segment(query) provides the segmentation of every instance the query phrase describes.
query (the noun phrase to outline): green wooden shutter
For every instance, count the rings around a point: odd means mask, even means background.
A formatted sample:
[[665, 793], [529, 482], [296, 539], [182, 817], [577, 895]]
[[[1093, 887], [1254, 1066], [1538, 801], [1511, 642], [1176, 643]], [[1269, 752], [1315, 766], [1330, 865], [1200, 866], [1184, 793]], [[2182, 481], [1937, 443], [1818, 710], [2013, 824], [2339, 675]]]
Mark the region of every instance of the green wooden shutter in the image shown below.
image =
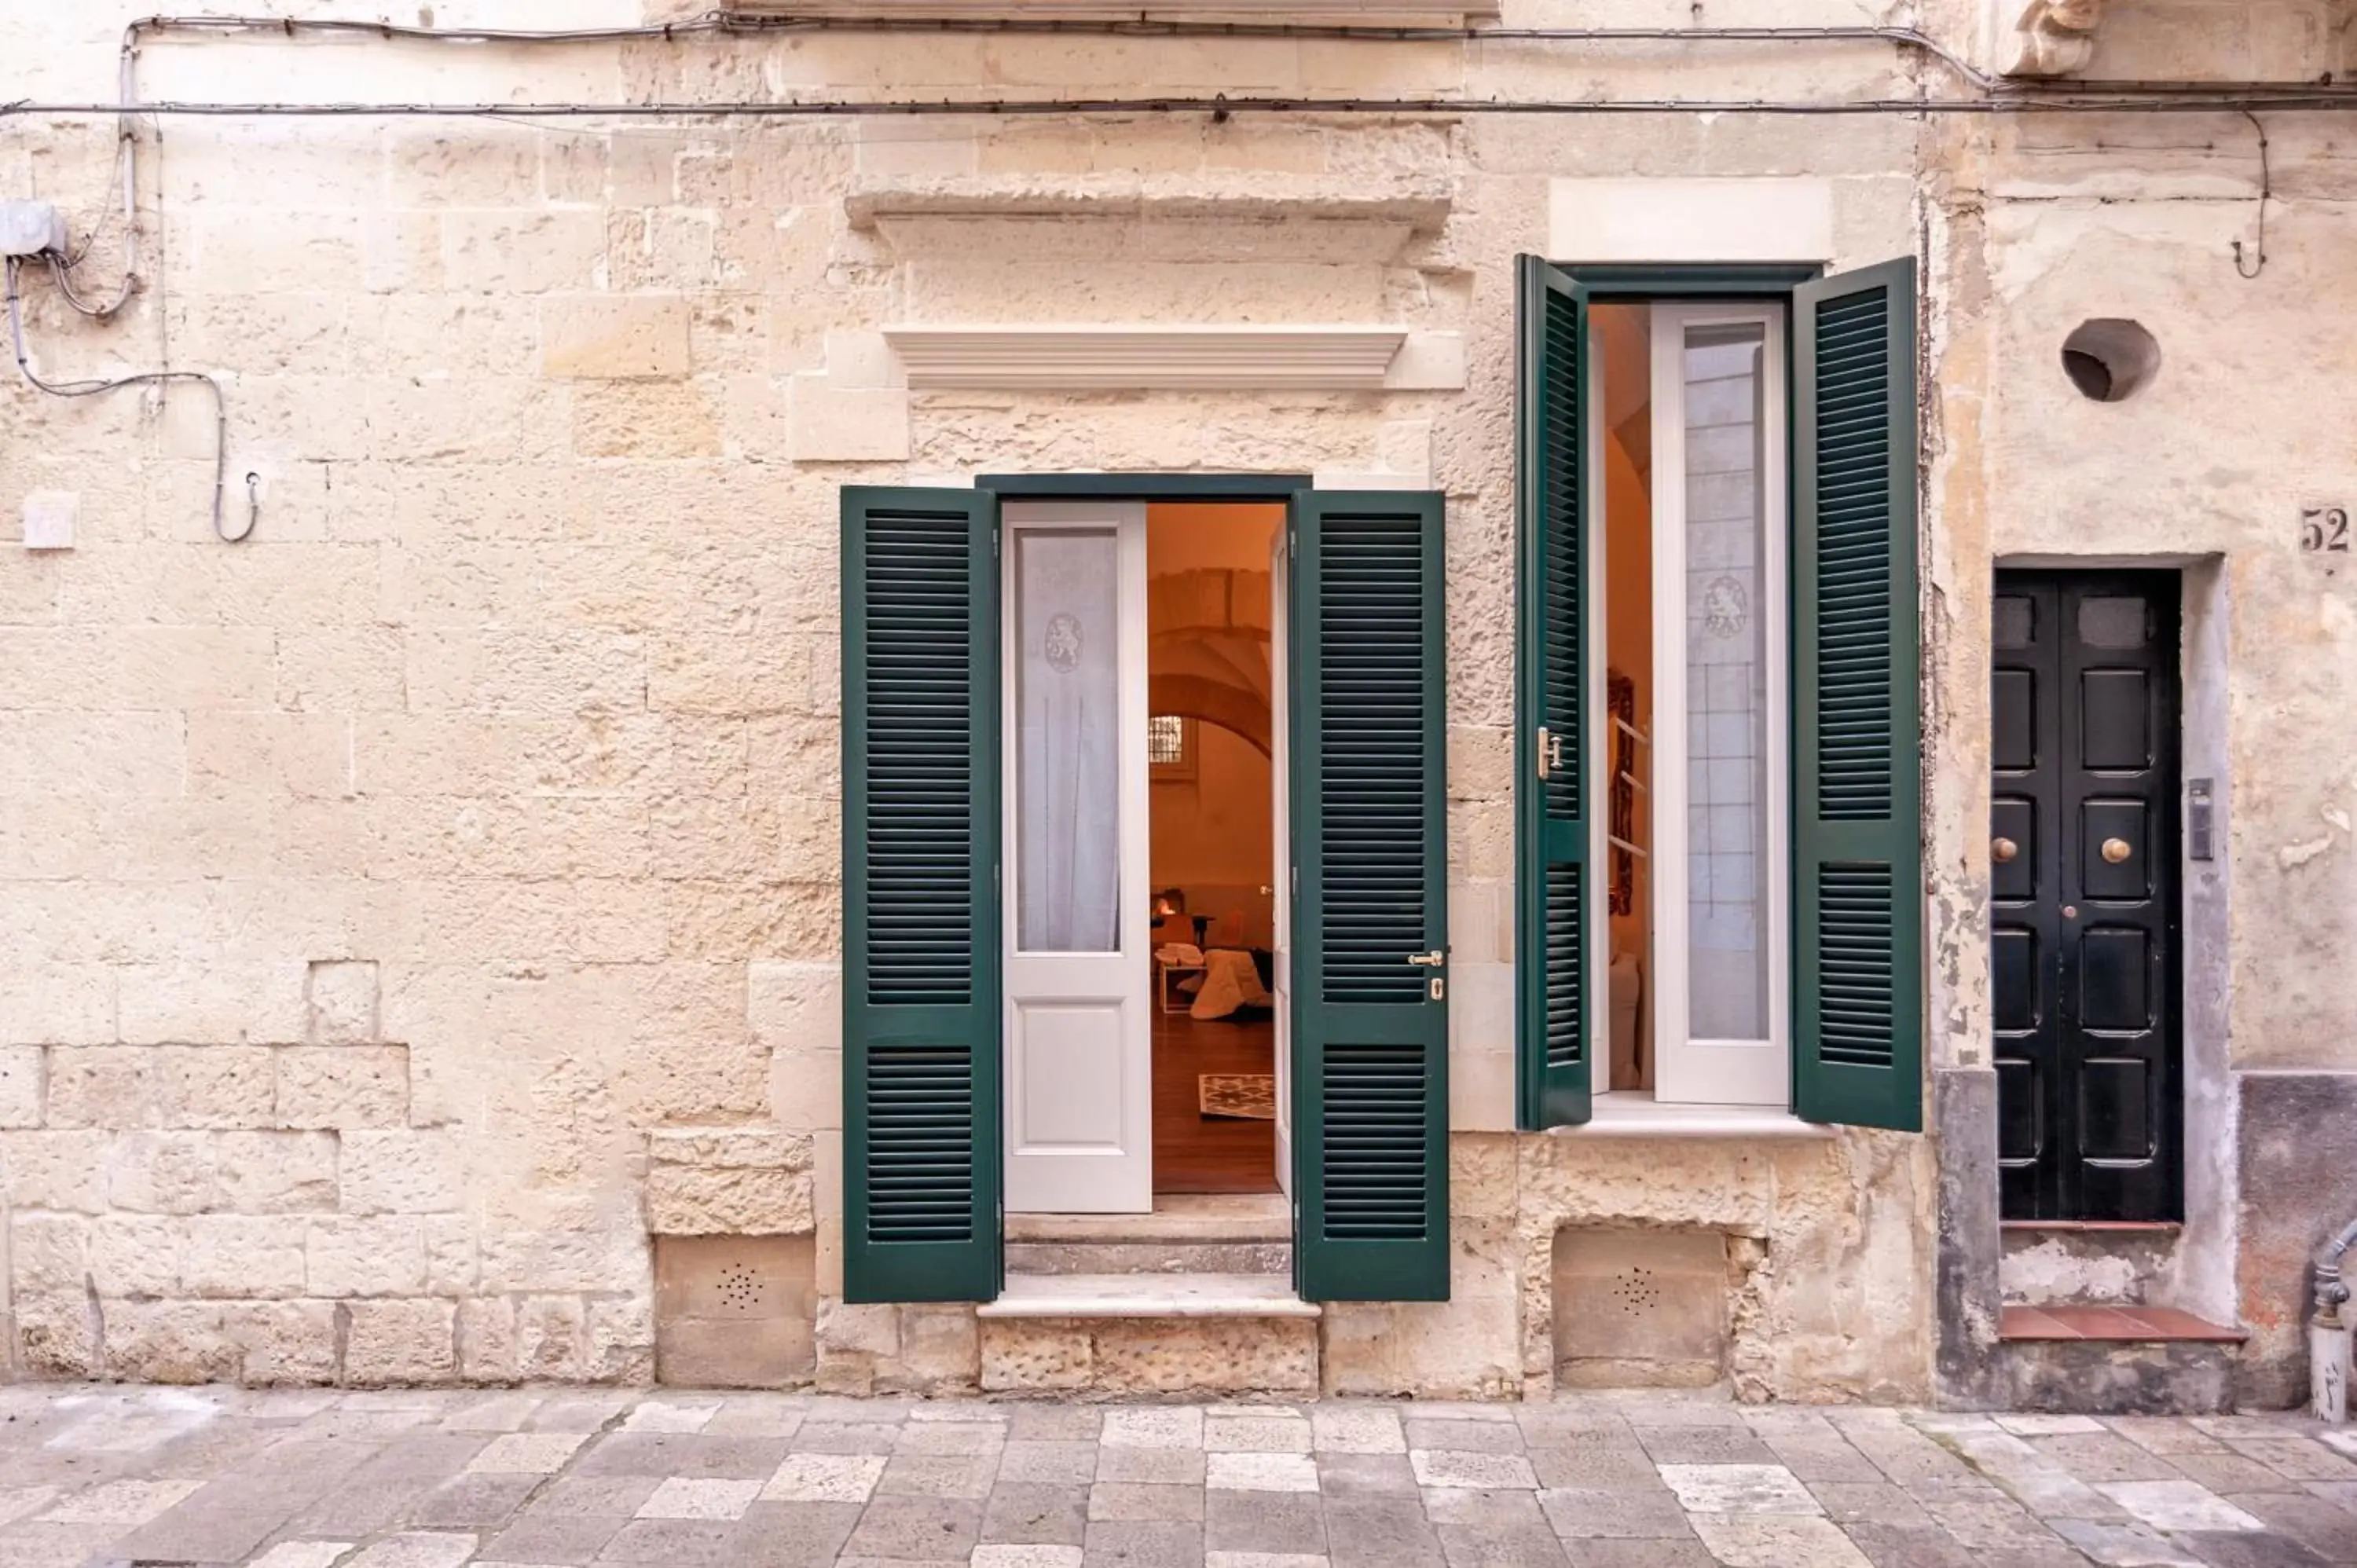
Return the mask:
[[1424, 493], [1297, 492], [1290, 512], [1293, 554], [1288, 622], [1291, 832], [1296, 879], [1292, 958], [1297, 1284], [1312, 1300], [1446, 1300], [1448, 1294], [1447, 1018], [1444, 969], [1410, 961], [1447, 950], [1446, 756], [1441, 497]]
[[851, 1302], [991, 1300], [1000, 1290], [1000, 995], [998, 929], [999, 687], [996, 496], [988, 492], [845, 487], [842, 494], [845, 964], [845, 1297]]
[[1528, 1131], [1588, 1121], [1591, 1106], [1589, 937], [1594, 894], [1588, 865], [1587, 684], [1587, 298], [1583, 287], [1537, 257], [1518, 260], [1517, 450], [1516, 497], [1518, 528], [1516, 805], [1517, 868], [1516, 937], [1517, 1122]]
[[1800, 285], [1794, 293], [1793, 920], [1795, 1108], [1804, 1118], [1916, 1131], [1921, 1127], [1921, 747], [1916, 514], [1915, 267], [1911, 257]]

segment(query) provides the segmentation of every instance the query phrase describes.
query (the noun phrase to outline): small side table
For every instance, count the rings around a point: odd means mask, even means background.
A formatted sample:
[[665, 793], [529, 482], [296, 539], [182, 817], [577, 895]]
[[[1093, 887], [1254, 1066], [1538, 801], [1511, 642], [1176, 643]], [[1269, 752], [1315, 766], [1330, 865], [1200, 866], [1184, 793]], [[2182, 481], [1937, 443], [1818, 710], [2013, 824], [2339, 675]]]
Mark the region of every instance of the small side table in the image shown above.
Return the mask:
[[1172, 979], [1190, 975], [1202, 975], [1205, 972], [1205, 965], [1178, 963], [1157, 959], [1157, 996], [1161, 1011], [1166, 1014], [1181, 1014], [1190, 1011], [1191, 1002], [1176, 989]]

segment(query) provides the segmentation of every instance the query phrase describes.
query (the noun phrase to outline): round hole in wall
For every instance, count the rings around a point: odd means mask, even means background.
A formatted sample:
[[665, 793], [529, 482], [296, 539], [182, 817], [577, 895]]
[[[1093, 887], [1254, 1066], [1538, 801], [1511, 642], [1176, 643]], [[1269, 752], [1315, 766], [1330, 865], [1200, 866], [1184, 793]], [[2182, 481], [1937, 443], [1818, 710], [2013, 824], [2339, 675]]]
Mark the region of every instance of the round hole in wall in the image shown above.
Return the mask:
[[2131, 397], [2152, 379], [2159, 368], [2160, 353], [2157, 340], [2138, 322], [2125, 318], [2098, 317], [2086, 320], [2067, 336], [2061, 349], [2062, 368], [2081, 394], [2096, 402], [2117, 403]]

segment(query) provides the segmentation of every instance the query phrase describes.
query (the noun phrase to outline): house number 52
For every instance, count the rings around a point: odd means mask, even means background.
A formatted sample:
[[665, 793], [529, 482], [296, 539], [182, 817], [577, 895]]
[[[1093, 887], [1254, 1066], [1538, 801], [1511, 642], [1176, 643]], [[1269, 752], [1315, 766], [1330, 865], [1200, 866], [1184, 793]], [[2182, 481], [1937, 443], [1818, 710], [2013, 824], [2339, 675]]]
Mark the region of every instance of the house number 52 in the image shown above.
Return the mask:
[[2303, 508], [2300, 523], [2300, 550], [2306, 553], [2350, 553], [2352, 550], [2351, 532], [2351, 514], [2348, 508], [2340, 506]]

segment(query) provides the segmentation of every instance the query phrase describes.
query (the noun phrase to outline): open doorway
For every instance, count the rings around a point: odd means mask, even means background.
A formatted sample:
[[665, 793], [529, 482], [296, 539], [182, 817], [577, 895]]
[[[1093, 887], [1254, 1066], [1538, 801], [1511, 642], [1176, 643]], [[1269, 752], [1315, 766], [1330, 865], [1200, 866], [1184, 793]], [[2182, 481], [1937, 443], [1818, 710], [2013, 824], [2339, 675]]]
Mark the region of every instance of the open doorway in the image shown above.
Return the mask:
[[1154, 1189], [1158, 1193], [1267, 1193], [1278, 1191], [1281, 1038], [1277, 877], [1282, 703], [1276, 678], [1275, 549], [1285, 521], [1281, 504], [1170, 503], [1147, 506], [1149, 881], [1154, 892], [1152, 1030]]

